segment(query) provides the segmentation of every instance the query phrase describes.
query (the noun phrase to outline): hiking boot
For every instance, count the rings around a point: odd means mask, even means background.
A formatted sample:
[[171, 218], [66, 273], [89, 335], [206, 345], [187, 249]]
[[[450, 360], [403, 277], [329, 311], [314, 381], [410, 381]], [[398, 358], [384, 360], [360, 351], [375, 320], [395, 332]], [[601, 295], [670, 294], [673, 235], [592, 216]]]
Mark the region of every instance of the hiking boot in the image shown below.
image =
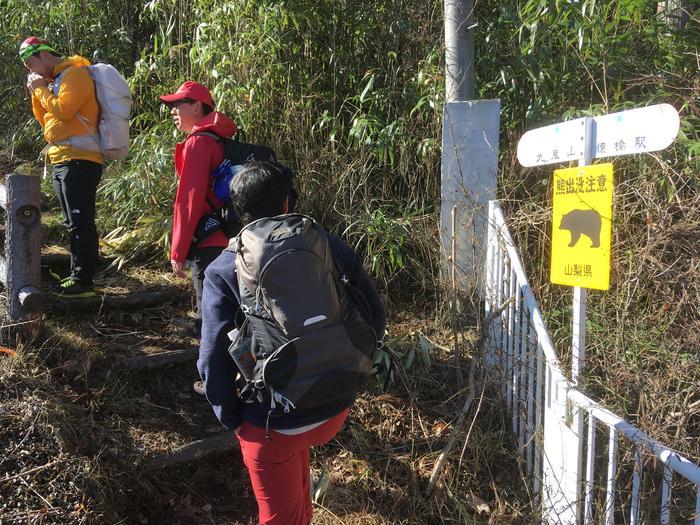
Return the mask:
[[69, 299], [74, 298], [87, 298], [96, 296], [93, 285], [85, 285], [72, 278], [66, 278], [57, 284], [52, 291], [53, 294], [61, 298]]
[[200, 380], [201, 381], [195, 381], [193, 384], [193, 389], [195, 393], [201, 396], [205, 397], [205, 391], [204, 382]]

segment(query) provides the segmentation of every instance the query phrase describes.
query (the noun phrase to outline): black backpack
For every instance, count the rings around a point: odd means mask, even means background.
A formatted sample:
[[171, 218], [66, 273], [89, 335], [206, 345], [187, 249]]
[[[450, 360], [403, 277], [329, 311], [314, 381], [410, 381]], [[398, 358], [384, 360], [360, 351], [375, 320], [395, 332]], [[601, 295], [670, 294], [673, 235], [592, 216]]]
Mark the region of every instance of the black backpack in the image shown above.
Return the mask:
[[268, 422], [275, 413], [307, 413], [306, 420], [311, 420], [316, 413], [322, 421], [333, 409], [341, 410], [350, 406], [360, 388], [372, 374], [374, 354], [377, 347], [377, 336], [369, 321], [370, 311], [365, 297], [345, 275], [341, 275], [333, 259], [325, 230], [311, 218], [300, 214], [287, 214], [255, 221], [243, 228], [227, 249], [235, 253], [240, 302], [243, 319], [229, 349], [242, 374], [238, 384], [241, 399], [245, 402], [257, 401], [269, 404]]
[[212, 211], [202, 217], [198, 223], [193, 236], [193, 244], [196, 244], [216, 232], [222, 230], [227, 237], [231, 238], [237, 235], [242, 226], [238, 216], [230, 201], [229, 186], [232, 179], [243, 167], [245, 163], [252, 161], [267, 161], [276, 162], [276, 156], [272, 149], [266, 146], [241, 142], [238, 136], [243, 132], [239, 131], [233, 138], [220, 136], [211, 132], [199, 132], [192, 134], [212, 137], [223, 144], [224, 152], [224, 160], [212, 173], [211, 189], [220, 201], [224, 203], [222, 207], [216, 207], [207, 196], [207, 201]]

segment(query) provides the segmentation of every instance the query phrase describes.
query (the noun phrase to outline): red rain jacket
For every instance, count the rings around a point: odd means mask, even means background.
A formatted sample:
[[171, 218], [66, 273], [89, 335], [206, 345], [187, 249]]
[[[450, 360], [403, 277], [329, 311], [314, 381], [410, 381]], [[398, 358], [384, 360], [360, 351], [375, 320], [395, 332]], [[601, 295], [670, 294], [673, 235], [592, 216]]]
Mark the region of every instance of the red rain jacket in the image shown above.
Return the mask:
[[[179, 179], [176, 197], [174, 204], [172, 242], [170, 260], [181, 262], [186, 260], [196, 226], [202, 216], [212, 211], [207, 199], [218, 208], [222, 205], [211, 189], [211, 173], [223, 160], [223, 145], [212, 137], [194, 135], [199, 132], [209, 132], [224, 137], [231, 137], [236, 133], [237, 127], [233, 120], [224, 114], [216, 111], [205, 116], [193, 127], [192, 131], [183, 141], [175, 146], [175, 168]], [[198, 247], [227, 247], [228, 239], [223, 232], [217, 232], [199, 243]]]

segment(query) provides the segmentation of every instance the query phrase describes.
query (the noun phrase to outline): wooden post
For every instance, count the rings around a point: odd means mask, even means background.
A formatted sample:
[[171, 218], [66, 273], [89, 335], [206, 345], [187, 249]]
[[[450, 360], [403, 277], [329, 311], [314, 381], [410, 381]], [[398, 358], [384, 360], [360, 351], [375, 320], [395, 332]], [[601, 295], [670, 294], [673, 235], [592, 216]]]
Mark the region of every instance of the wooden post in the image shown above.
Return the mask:
[[41, 313], [43, 298], [40, 291], [41, 267], [40, 177], [11, 174], [6, 177], [5, 191], [1, 193], [5, 196], [6, 222], [5, 253], [4, 263], [5, 271], [2, 276], [6, 287], [9, 318], [13, 321], [18, 321], [30, 315], [37, 315]]

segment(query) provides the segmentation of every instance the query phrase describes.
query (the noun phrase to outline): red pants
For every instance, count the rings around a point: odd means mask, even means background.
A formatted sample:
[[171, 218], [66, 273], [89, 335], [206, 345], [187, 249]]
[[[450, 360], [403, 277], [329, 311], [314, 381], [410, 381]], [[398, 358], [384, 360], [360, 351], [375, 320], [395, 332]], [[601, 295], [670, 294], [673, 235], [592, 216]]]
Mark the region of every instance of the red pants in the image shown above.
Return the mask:
[[244, 422], [238, 437], [244, 462], [247, 467], [259, 509], [259, 521], [261, 525], [306, 525], [310, 523], [313, 511], [310, 495], [310, 447], [324, 444], [333, 438], [341, 428], [350, 410], [346, 409], [320, 426], [304, 433], [296, 435], [285, 435], [274, 431], [270, 431], [271, 441], [266, 438], [265, 429]]

